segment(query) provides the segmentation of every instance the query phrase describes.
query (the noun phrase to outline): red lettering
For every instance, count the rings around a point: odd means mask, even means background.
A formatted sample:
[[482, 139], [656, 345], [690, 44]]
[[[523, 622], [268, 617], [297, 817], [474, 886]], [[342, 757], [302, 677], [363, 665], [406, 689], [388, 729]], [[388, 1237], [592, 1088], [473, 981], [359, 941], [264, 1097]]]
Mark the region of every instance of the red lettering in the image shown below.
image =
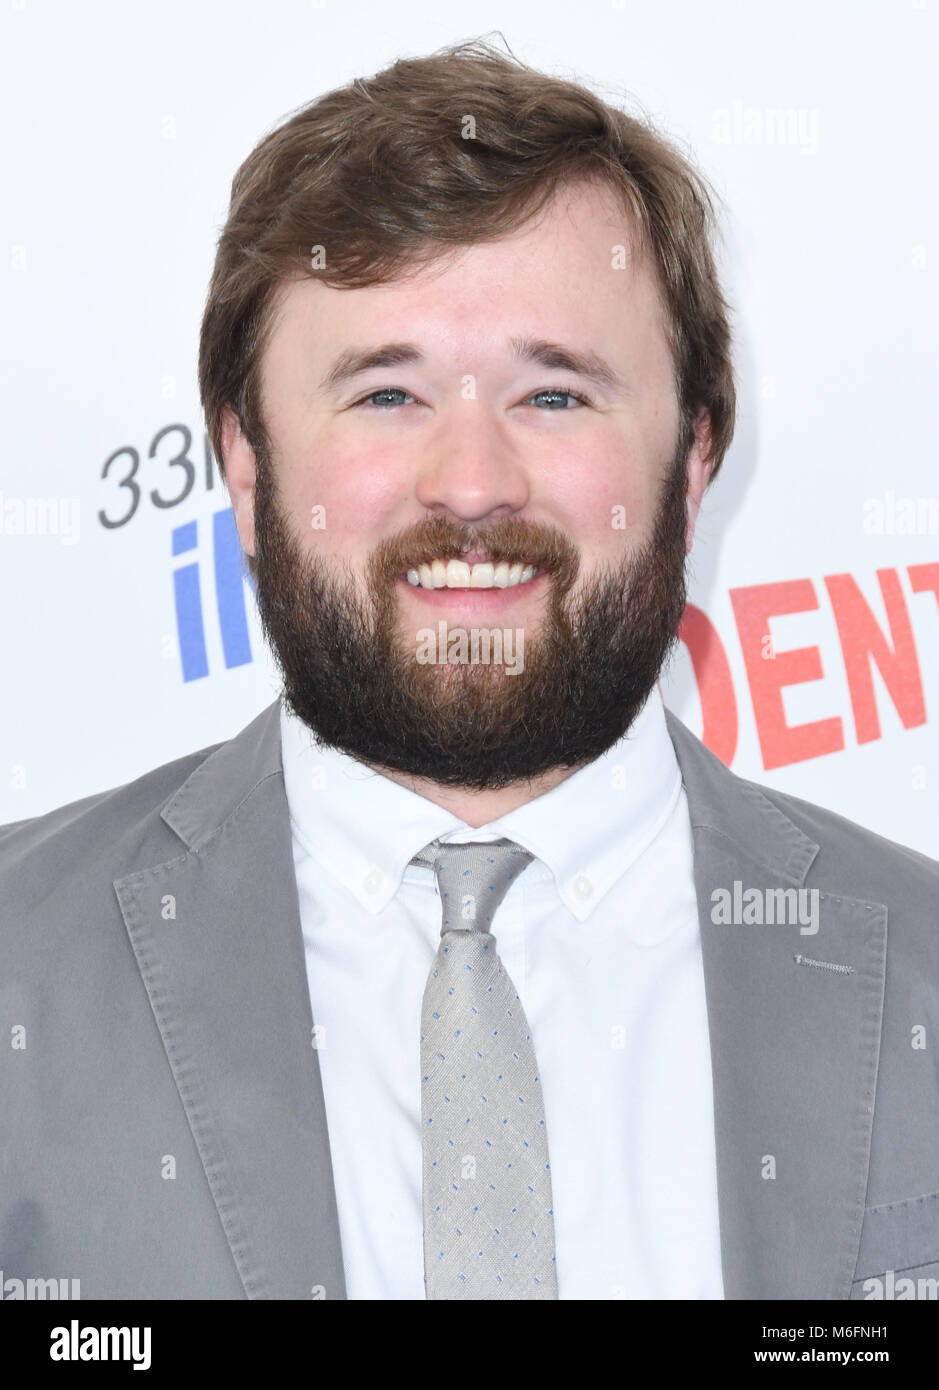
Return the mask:
[[917, 593], [933, 591], [939, 604], [939, 563], [927, 563], [908, 567], [907, 571], [912, 590]]
[[883, 569], [876, 572], [884, 602], [892, 644], [886, 638], [853, 576], [849, 574], [826, 576], [825, 580], [838, 630], [859, 745], [881, 737], [871, 664], [876, 664], [905, 729], [925, 725], [926, 715], [922, 681], [912, 627], [896, 569]]
[[737, 749], [738, 731], [738, 713], [730, 665], [718, 631], [703, 611], [688, 602], [677, 633], [689, 653], [698, 690], [702, 713], [702, 742], [729, 767]]
[[764, 768], [768, 770], [841, 750], [844, 746], [842, 720], [837, 716], [796, 726], [787, 726], [781, 691], [784, 687], [824, 678], [819, 647], [808, 647], [767, 655], [767, 641], [770, 635], [769, 621], [772, 616], [809, 611], [819, 607], [813, 583], [808, 578], [746, 587], [729, 590], [746, 669]]

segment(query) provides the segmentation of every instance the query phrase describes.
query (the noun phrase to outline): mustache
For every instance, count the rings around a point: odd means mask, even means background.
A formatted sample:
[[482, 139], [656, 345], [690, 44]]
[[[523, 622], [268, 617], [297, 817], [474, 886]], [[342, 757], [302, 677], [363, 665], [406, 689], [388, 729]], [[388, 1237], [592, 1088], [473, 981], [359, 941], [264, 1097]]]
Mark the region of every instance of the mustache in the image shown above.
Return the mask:
[[571, 586], [579, 570], [579, 556], [573, 544], [559, 529], [532, 524], [513, 517], [506, 517], [482, 528], [467, 527], [449, 517], [435, 516], [385, 539], [377, 545], [368, 562], [369, 579], [374, 587], [384, 587], [408, 569], [439, 559], [459, 559], [465, 551], [483, 551], [493, 563], [502, 562], [531, 564], [540, 569], [552, 571], [558, 591], [563, 592]]

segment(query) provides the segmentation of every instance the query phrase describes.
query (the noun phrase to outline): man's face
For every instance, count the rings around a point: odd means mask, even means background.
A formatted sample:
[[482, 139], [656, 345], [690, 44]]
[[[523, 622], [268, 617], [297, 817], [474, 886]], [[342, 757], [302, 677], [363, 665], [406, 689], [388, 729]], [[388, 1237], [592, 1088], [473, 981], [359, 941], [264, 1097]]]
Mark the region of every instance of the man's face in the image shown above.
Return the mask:
[[[493, 789], [594, 759], [625, 733], [653, 685], [675, 634], [684, 602], [684, 560], [707, 475], [706, 432], [680, 442], [674, 375], [653, 274], [632, 258], [626, 219], [609, 190], [582, 184], [552, 201], [536, 222], [495, 243], [473, 244], [406, 281], [342, 291], [306, 279], [283, 288], [262, 368], [262, 400], [271, 456], [256, 459], [231, 416], [225, 433], [226, 473], [242, 545], [256, 559], [258, 610], [284, 676], [285, 700], [319, 738], [372, 765], [453, 786]], [[326, 378], [341, 354], [409, 343], [417, 350], [331, 383]], [[604, 364], [611, 379], [599, 380], [514, 345], [552, 343]], [[503, 663], [462, 652], [452, 634], [477, 629], [503, 638]], [[464, 555], [474, 587], [440, 587], [444, 564]], [[505, 586], [505, 563], [536, 568], [533, 579]], [[458, 564], [446, 579], [467, 579]], [[419, 573], [432, 587], [412, 585]]]

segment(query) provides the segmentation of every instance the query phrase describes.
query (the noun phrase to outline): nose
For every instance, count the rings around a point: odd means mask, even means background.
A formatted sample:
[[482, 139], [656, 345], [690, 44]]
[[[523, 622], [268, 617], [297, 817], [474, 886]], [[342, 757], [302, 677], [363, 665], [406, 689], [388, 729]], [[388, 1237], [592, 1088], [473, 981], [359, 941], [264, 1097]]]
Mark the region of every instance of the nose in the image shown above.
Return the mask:
[[530, 485], [526, 468], [495, 422], [484, 418], [481, 402], [461, 402], [465, 409], [455, 411], [462, 418], [451, 422], [435, 437], [429, 456], [425, 458], [415, 489], [416, 500], [431, 512], [445, 512], [470, 525], [522, 510], [530, 500]]

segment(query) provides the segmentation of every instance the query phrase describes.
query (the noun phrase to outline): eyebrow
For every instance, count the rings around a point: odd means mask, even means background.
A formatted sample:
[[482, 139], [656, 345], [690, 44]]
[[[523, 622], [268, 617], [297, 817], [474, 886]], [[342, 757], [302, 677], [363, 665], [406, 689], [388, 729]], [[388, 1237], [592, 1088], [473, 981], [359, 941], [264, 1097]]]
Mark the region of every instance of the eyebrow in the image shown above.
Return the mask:
[[[514, 337], [509, 340], [514, 360], [534, 363], [548, 369], [563, 371], [589, 379], [602, 388], [624, 390], [623, 378], [600, 354], [592, 350], [583, 351], [548, 340]], [[425, 361], [425, 357], [417, 343], [400, 341], [365, 349], [348, 349], [339, 354], [321, 381], [319, 389], [325, 393], [372, 369], [418, 364]]]

